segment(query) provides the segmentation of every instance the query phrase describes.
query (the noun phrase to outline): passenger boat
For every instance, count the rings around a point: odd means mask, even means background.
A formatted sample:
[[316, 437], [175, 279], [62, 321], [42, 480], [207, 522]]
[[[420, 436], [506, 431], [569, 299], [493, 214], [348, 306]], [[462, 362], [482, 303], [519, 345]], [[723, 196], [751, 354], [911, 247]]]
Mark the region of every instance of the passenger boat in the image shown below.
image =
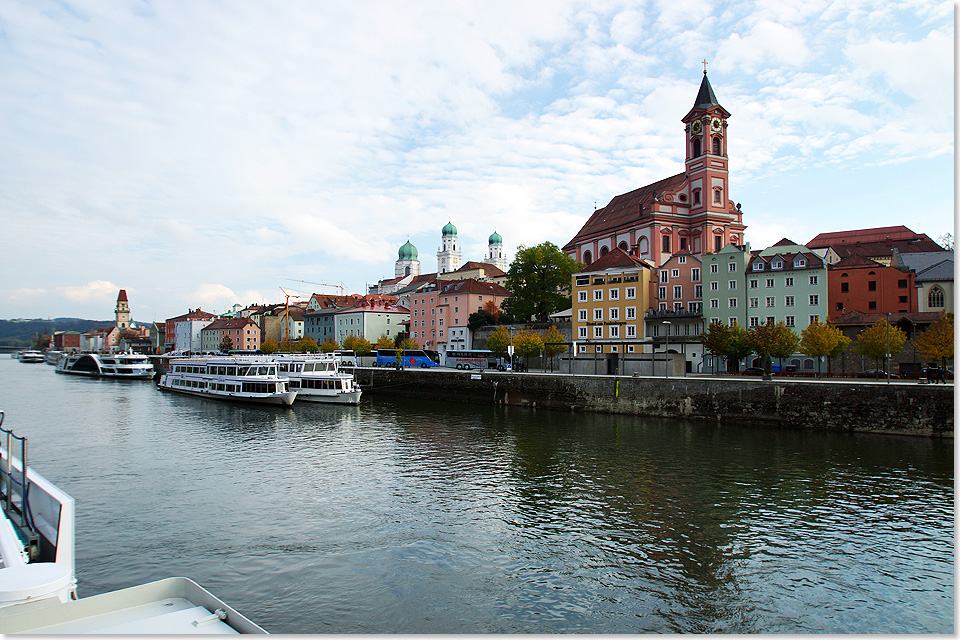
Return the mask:
[[340, 371], [340, 360], [336, 355], [325, 354], [323, 355], [274, 355], [279, 367], [280, 375], [288, 376], [290, 389], [298, 391], [298, 399], [305, 401], [355, 405], [359, 404], [362, 391], [352, 375]]
[[278, 364], [273, 358], [262, 356], [211, 356], [207, 357], [174, 359], [169, 361], [169, 370], [160, 377], [159, 389], [179, 392], [190, 395], [242, 402], [290, 406], [298, 395], [297, 391], [289, 389], [289, 378], [278, 376]]
[[56, 371], [60, 373], [122, 379], [151, 379], [154, 375], [154, 368], [147, 356], [130, 352], [114, 354], [78, 353], [72, 354], [62, 354], [58, 360]]
[[54, 366], [58, 363], [59, 359], [63, 352], [58, 350], [47, 350], [44, 354], [45, 363]]
[[[26, 438], [14, 435], [10, 430], [0, 427], [0, 437], [5, 438], [6, 446], [0, 448], [0, 605], [0, 634], [93, 634], [97, 635], [266, 633], [263, 629], [187, 578], [174, 577], [78, 600], [75, 567], [75, 504], [73, 498], [34, 471], [26, 462]], [[20, 459], [11, 454], [11, 449], [19, 449]]]
[[37, 350], [24, 350], [19, 353], [18, 356], [19, 361], [23, 363], [41, 363], [45, 361], [43, 353]]

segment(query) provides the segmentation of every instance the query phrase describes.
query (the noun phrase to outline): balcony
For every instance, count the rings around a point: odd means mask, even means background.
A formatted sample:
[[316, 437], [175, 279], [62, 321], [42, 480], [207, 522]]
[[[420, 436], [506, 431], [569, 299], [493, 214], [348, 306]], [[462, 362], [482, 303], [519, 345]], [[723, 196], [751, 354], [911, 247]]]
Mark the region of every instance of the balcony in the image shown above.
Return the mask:
[[703, 314], [699, 311], [692, 311], [685, 308], [677, 310], [660, 310], [648, 309], [643, 317], [647, 321], [661, 320], [683, 319], [700, 318]]

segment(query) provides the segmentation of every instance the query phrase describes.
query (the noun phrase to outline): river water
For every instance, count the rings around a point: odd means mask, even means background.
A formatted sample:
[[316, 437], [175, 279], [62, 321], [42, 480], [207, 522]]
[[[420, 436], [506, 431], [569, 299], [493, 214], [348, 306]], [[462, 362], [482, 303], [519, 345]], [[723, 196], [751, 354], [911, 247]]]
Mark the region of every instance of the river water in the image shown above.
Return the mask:
[[159, 392], [152, 382], [118, 382], [59, 375], [47, 364], [26, 365], [0, 357], [0, 409], [5, 412], [4, 426], [29, 438], [29, 464], [77, 499], [77, 571], [81, 598], [169, 576], [189, 576], [272, 633], [707, 632], [952, 633], [954, 629], [954, 460], [952, 440], [804, 431], [512, 408], [365, 399], [359, 408], [296, 404], [290, 409], [240, 406]]

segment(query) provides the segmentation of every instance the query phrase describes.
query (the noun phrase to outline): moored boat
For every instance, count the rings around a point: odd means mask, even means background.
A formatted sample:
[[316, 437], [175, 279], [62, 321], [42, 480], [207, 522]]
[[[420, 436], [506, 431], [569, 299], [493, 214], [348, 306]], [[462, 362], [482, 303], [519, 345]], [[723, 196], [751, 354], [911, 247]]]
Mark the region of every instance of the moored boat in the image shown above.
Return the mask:
[[130, 353], [106, 354], [84, 353], [75, 353], [71, 354], [62, 354], [58, 360], [56, 371], [60, 373], [122, 379], [151, 379], [154, 374], [153, 365], [147, 357], [141, 354]]
[[[263, 629], [187, 578], [170, 578], [78, 600], [75, 566], [75, 504], [72, 497], [34, 471], [26, 462], [26, 439], [0, 427], [6, 446], [0, 448], [0, 608], [0, 634], [155, 634], [205, 634], [266, 633]], [[19, 460], [10, 452], [15, 446], [19, 449]]]
[[278, 376], [278, 364], [273, 358], [261, 356], [211, 356], [195, 358], [172, 359], [169, 363], [169, 370], [161, 376], [159, 383], [160, 389], [198, 396], [230, 401], [290, 406], [299, 394], [289, 388], [289, 378]]
[[41, 363], [45, 361], [43, 353], [37, 350], [31, 350], [25, 350], [19, 353], [18, 356], [19, 361], [23, 363]]
[[280, 375], [288, 376], [290, 389], [297, 391], [299, 400], [305, 401], [355, 405], [359, 404], [362, 392], [353, 375], [341, 372], [339, 357], [332, 355], [325, 354], [321, 355], [274, 355], [279, 367]]
[[58, 362], [60, 355], [62, 355], [62, 351], [56, 350], [51, 350], [44, 352], [45, 363], [51, 365], [55, 366]]

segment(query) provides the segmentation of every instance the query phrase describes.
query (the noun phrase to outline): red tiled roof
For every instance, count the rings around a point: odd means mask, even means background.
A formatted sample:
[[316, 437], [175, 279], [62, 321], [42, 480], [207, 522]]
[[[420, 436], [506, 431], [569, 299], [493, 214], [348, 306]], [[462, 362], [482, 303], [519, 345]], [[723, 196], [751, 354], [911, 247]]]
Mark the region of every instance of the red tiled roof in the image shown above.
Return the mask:
[[256, 323], [249, 318], [221, 318], [213, 322], [203, 329], [206, 330], [239, 329], [240, 329], [249, 324], [256, 326]]
[[124, 301], [128, 301], [126, 292], [123, 288], [119, 292], [118, 298], [118, 302]]
[[686, 179], [686, 173], [681, 173], [614, 197], [605, 207], [595, 211], [578, 233], [563, 247], [564, 251], [575, 245], [583, 238], [614, 229], [637, 220], [641, 217], [641, 213], [647, 216], [652, 210], [652, 205], [655, 195], [667, 191], [675, 191], [682, 187]]
[[489, 282], [484, 282], [474, 279], [465, 279], [445, 282], [438, 293], [473, 293], [495, 295], [506, 296], [510, 295], [510, 291], [498, 284]]
[[847, 244], [881, 242], [893, 240], [910, 240], [916, 238], [930, 239], [924, 234], [917, 234], [905, 226], [897, 226], [822, 233], [804, 245], [810, 248], [820, 248], [842, 244]]
[[646, 261], [625, 252], [619, 248], [614, 248], [582, 270], [581, 273], [601, 271], [606, 269], [622, 267], [626, 268], [647, 267], [653, 266]]

